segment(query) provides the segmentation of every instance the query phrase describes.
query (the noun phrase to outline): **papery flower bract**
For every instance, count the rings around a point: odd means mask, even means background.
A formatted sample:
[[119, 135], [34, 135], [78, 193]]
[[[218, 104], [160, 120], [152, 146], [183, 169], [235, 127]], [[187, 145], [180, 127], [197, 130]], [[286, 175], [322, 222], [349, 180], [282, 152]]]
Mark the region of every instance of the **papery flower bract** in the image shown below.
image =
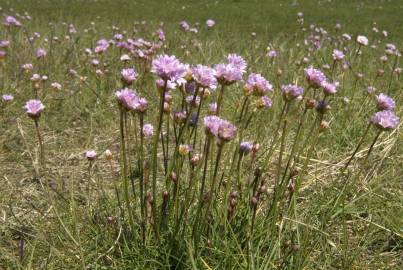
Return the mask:
[[97, 153], [93, 150], [87, 150], [85, 153], [85, 158], [86, 156], [87, 160], [92, 161], [96, 159], [97, 155]]
[[148, 138], [152, 137], [154, 133], [154, 129], [152, 125], [150, 124], [145, 124], [143, 127], [142, 132], [144, 136], [144, 137]]
[[41, 113], [45, 107], [40, 100], [37, 100], [33, 99], [28, 101], [27, 101], [24, 107], [28, 116], [34, 119], [36, 119], [40, 117]]
[[303, 94], [304, 90], [303, 88], [296, 85], [289, 84], [287, 85], [282, 85], [281, 87], [284, 99], [288, 101], [293, 100], [300, 97]]
[[376, 105], [378, 110], [393, 110], [395, 107], [395, 101], [390, 97], [382, 93], [380, 93], [380, 94], [376, 96], [376, 100], [377, 104]]
[[310, 67], [303, 70], [305, 71], [305, 75], [310, 86], [314, 88], [318, 88], [321, 87], [322, 83], [326, 80], [326, 76], [319, 70], [312, 67]]
[[370, 121], [370, 122], [378, 128], [385, 131], [394, 129], [398, 126], [399, 122], [399, 119], [392, 111], [386, 110], [382, 111], [380, 111], [371, 116]]
[[217, 80], [215, 76], [216, 75], [216, 71], [210, 67], [201, 65], [197, 65], [197, 66], [192, 68], [192, 74], [194, 79], [201, 87], [215, 89], [217, 85]]
[[264, 77], [259, 74], [251, 73], [253, 74], [250, 74], [246, 82], [245, 87], [246, 90], [249, 91], [258, 96], [262, 96], [266, 94], [270, 91], [272, 91], [273, 87]]
[[159, 55], [152, 61], [152, 65], [151, 72], [157, 75], [163, 79], [164, 80], [169, 80], [173, 82], [175, 82], [182, 78], [186, 75], [187, 71], [187, 66], [181, 63], [175, 56], [163, 55]]

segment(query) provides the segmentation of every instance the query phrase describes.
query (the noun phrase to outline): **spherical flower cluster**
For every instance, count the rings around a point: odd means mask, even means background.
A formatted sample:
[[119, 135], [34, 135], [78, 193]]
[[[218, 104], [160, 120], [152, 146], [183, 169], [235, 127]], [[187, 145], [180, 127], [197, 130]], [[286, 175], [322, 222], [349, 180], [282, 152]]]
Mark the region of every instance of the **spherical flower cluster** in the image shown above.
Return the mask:
[[154, 129], [152, 125], [150, 124], [145, 124], [143, 127], [142, 132], [144, 136], [144, 137], [148, 138], [152, 137], [154, 133]]
[[256, 102], [257, 109], [258, 108], [271, 108], [272, 106], [272, 101], [269, 97], [265, 96], [263, 96], [259, 98]]
[[187, 65], [182, 64], [175, 56], [163, 55], [159, 55], [152, 61], [152, 65], [151, 72], [157, 75], [163, 79], [165, 81], [169, 80], [173, 82], [177, 81], [183, 78], [186, 74], [188, 70], [188, 69]]
[[214, 116], [206, 116], [204, 119], [204, 123], [205, 129], [207, 133], [219, 139], [219, 142], [225, 142], [233, 139], [236, 135], [237, 130], [235, 126], [228, 121], [224, 120], [217, 116], [212, 115]]
[[245, 90], [248, 94], [252, 94], [252, 93], [258, 96], [262, 96], [273, 90], [273, 86], [262, 76], [259, 74], [251, 73], [253, 74], [250, 74], [246, 82], [245, 86]]
[[85, 157], [86, 157], [88, 161], [92, 161], [96, 159], [97, 155], [96, 151], [92, 150], [87, 150], [85, 153]]
[[287, 101], [293, 100], [302, 97], [304, 90], [303, 88], [296, 85], [290, 84], [286, 85], [282, 85], [281, 87], [283, 95], [283, 98]]
[[179, 24], [180, 28], [185, 31], [189, 31], [190, 27], [191, 26], [187, 23], [189, 22], [183, 21], [182, 20]]
[[305, 71], [305, 75], [310, 86], [314, 88], [319, 88], [321, 87], [323, 82], [326, 81], [326, 76], [319, 70], [312, 67], [310, 67], [303, 70]]
[[10, 46], [10, 42], [7, 40], [0, 40], [0, 48], [6, 48]]
[[239, 150], [241, 154], [246, 155], [250, 153], [252, 151], [253, 147], [253, 143], [249, 141], [244, 141], [240, 143], [240, 146]]
[[364, 36], [360, 35], [357, 36], [357, 41], [360, 45], [365, 46], [369, 45], [368, 44], [368, 38]]
[[2, 100], [5, 102], [10, 102], [14, 100], [14, 96], [9, 94], [6, 94], [2, 95]]
[[215, 21], [211, 19], [208, 19], [206, 22], [207, 27], [210, 28], [214, 27], [215, 23]]
[[201, 65], [197, 65], [197, 66], [192, 68], [192, 74], [194, 79], [201, 87], [215, 89], [217, 85], [217, 80], [215, 76], [216, 75], [216, 71], [210, 67]]
[[377, 112], [375, 114], [371, 116], [370, 121], [370, 122], [378, 128], [385, 131], [394, 129], [398, 126], [399, 122], [399, 118], [391, 111], [389, 110], [385, 110]]
[[337, 91], [337, 87], [339, 86], [339, 82], [335, 81], [337, 82], [330, 83], [326, 81], [325, 80], [322, 84], [322, 87], [324, 91], [325, 95], [331, 95], [336, 93]]
[[99, 54], [105, 52], [109, 47], [109, 42], [107, 40], [103, 39], [102, 39], [97, 42], [97, 46], [95, 47], [94, 52]]
[[140, 112], [143, 113], [147, 110], [148, 106], [148, 103], [146, 99], [142, 98], [139, 97], [133, 90], [126, 88], [121, 90], [115, 92], [115, 94], [116, 98], [119, 104], [123, 108], [128, 111], [132, 110], [136, 112]]
[[218, 80], [218, 82], [222, 84], [229, 85], [238, 81], [242, 80], [243, 73], [245, 73], [247, 65], [243, 58], [239, 56], [234, 54], [231, 54], [227, 56], [227, 61], [229, 61], [225, 64], [223, 63], [215, 65], [216, 72], [216, 76]]
[[36, 57], [38, 58], [42, 58], [46, 56], [47, 54], [46, 50], [42, 48], [38, 48], [36, 51]]
[[272, 49], [267, 52], [267, 57], [272, 58], [274, 58], [278, 56], [278, 55], [277, 51], [276, 51]]
[[132, 84], [136, 79], [138, 75], [135, 70], [134, 68], [126, 68], [121, 71], [121, 78], [124, 83], [128, 85]]
[[334, 48], [332, 55], [334, 61], [340, 61], [344, 59], [345, 55], [344, 55], [343, 51], [335, 49]]
[[395, 107], [395, 101], [390, 97], [382, 93], [380, 93], [380, 94], [376, 96], [377, 108], [379, 110], [393, 110]]
[[62, 85], [57, 82], [53, 82], [52, 84], [51, 82], [51, 87], [56, 90], [61, 90], [62, 89]]
[[45, 107], [40, 100], [37, 100], [34, 99], [27, 101], [25, 106], [24, 107], [28, 116], [34, 119], [36, 119], [40, 117], [41, 113]]
[[21, 24], [15, 17], [11, 16], [6, 16], [4, 20], [4, 25], [7, 26], [17, 26], [17, 27], [21, 26]]
[[160, 28], [156, 30], [156, 34], [157, 36], [160, 41], [165, 41], [166, 39], [166, 37], [164, 31]]

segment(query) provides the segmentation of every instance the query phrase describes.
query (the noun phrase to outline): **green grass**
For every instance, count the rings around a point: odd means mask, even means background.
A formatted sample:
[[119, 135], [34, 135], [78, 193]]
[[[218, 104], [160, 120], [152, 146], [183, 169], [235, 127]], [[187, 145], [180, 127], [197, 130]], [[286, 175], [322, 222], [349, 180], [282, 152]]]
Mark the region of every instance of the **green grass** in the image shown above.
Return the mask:
[[[403, 149], [401, 127], [392, 132], [383, 132], [366, 162], [364, 158], [377, 131], [372, 128], [345, 176], [339, 171], [358, 143], [367, 125], [368, 117], [375, 111], [372, 98], [366, 95], [366, 86], [373, 85], [381, 92], [389, 92], [396, 101], [396, 114], [402, 118], [402, 80], [394, 76], [389, 90], [389, 77], [394, 64], [392, 56], [384, 66], [379, 62], [385, 43], [394, 43], [400, 48], [402, 44], [403, 16], [403, 1], [245, 1], [116, 1], [25, 1], [0, 2], [4, 14], [12, 14], [5, 9], [12, 7], [18, 12], [28, 11], [34, 19], [26, 28], [30, 36], [35, 30], [42, 35], [33, 49], [29, 46], [22, 31], [15, 34], [7, 59], [0, 63], [1, 94], [11, 93], [16, 97], [12, 104], [0, 108], [0, 269], [249, 269], [365, 269], [401, 269], [403, 265], [403, 230], [402, 157]], [[302, 66], [297, 64], [309, 52], [302, 45], [304, 37], [296, 20], [299, 10], [305, 13], [305, 27], [312, 23], [328, 30], [330, 35], [336, 35], [333, 26], [340, 22], [345, 33], [367, 35], [372, 43], [379, 40], [378, 49], [365, 48], [354, 71], [364, 73], [364, 79], [357, 81], [353, 72], [339, 70], [335, 78], [341, 82], [340, 90], [331, 100], [332, 109], [325, 117], [331, 128], [319, 136], [298, 195], [294, 202], [289, 202], [286, 193], [279, 201], [278, 215], [266, 217], [272, 197], [279, 149], [263, 173], [268, 189], [259, 205], [251, 251], [248, 246], [250, 206], [246, 198], [241, 198], [231, 223], [226, 228], [226, 203], [221, 196], [214, 206], [208, 233], [202, 236], [199, 257], [194, 256], [194, 247], [189, 232], [182, 237], [173, 237], [173, 221], [158, 244], [151, 229], [147, 233], [147, 246], [140, 245], [140, 224], [133, 233], [122, 215], [113, 185], [121, 186], [119, 155], [119, 112], [112, 93], [121, 86], [119, 73], [123, 65], [118, 59], [120, 53], [115, 49], [97, 58], [106, 63], [106, 76], [98, 80], [83, 50], [94, 45], [99, 38], [112, 38], [110, 26], [114, 25], [131, 33], [135, 21], [147, 20], [147, 24], [134, 26], [140, 31], [136, 36], [150, 39], [161, 21], [167, 36], [167, 47], [161, 50], [191, 64], [201, 63], [210, 65], [222, 62], [228, 53], [239, 53], [248, 63], [248, 72], [262, 73], [274, 86], [273, 109], [256, 112], [249, 128], [244, 131], [244, 138], [258, 140], [262, 152], [269, 147], [277, 126], [283, 101], [279, 92], [279, 85], [293, 82], [306, 87]], [[40, 121], [47, 162], [46, 174], [40, 181], [33, 177], [33, 165], [39, 154], [33, 121], [27, 117], [22, 109], [25, 101], [33, 97], [32, 83], [19, 67], [26, 62], [33, 62], [36, 72], [49, 75], [49, 80], [39, 92], [46, 107]], [[144, 122], [156, 124], [158, 97], [154, 84], [155, 76], [141, 73], [134, 87], [151, 103]], [[63, 39], [67, 29], [61, 22], [73, 22], [79, 31], [78, 37], [58, 43], [43, 62], [34, 58], [34, 48], [47, 45], [43, 39], [51, 34]], [[234, 122], [241, 106], [242, 83], [227, 88], [223, 116]], [[285, 142], [285, 157], [289, 156], [300, 117], [300, 107], [296, 106], [288, 116], [289, 134]], [[331, 44], [325, 41], [321, 50], [310, 55], [310, 64], [320, 68], [325, 64], [331, 64]], [[229, 184], [236, 175], [228, 175], [236, 142], [225, 146], [220, 168], [225, 174], [224, 181]], [[88, 164], [82, 153], [92, 147], [100, 154], [92, 169], [91, 196], [87, 198]], [[177, 28], [180, 20], [200, 23], [198, 34], [184, 33]], [[134, 137], [129, 137], [131, 173], [136, 180], [135, 149]], [[317, 114], [308, 112], [302, 138], [310, 138], [310, 126]], [[273, 62], [265, 57], [266, 48], [269, 44], [280, 53]], [[112, 173], [108, 163], [100, 153], [109, 148], [114, 154]], [[301, 171], [308, 152], [303, 149], [295, 164]], [[387, 39], [371, 31], [373, 20], [380, 30], [388, 30]], [[208, 32], [203, 25], [208, 17], [217, 21], [216, 27]], [[81, 77], [87, 77], [86, 84], [66, 73], [73, 67]], [[246, 165], [239, 171], [244, 180], [254, 175]], [[61, 91], [51, 90], [48, 83], [59, 81], [63, 86]], [[83, 33], [93, 20], [96, 24], [96, 32]], [[146, 142], [146, 157], [150, 158], [152, 147], [151, 142]], [[13, 36], [0, 28], [0, 39]], [[385, 69], [385, 76], [375, 79], [379, 68]], [[174, 100], [178, 100], [181, 94], [174, 92]], [[141, 64], [132, 61], [139, 71]], [[252, 31], [257, 33], [256, 39], [251, 37]], [[348, 96], [350, 103], [342, 102]], [[136, 219], [141, 217], [136, 209]], [[288, 244], [289, 240], [300, 245]]]

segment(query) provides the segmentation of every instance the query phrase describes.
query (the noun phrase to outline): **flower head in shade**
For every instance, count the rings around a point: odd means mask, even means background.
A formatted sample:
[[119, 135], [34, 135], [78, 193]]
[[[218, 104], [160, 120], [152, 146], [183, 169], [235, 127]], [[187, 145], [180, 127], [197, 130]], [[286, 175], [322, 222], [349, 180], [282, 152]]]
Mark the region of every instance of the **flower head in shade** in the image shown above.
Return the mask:
[[34, 119], [36, 119], [40, 117], [41, 113], [45, 107], [40, 100], [36, 100], [34, 99], [26, 102], [26, 104], [24, 107], [28, 116]]
[[250, 93], [252, 93], [258, 96], [262, 96], [266, 94], [270, 91], [272, 91], [273, 87], [264, 77], [259, 74], [251, 73], [253, 74], [250, 74], [246, 82], [245, 86], [245, 90]]
[[14, 100], [14, 96], [9, 94], [6, 94], [2, 95], [2, 100], [5, 102], [10, 102]]
[[395, 107], [395, 101], [390, 97], [382, 93], [380, 93], [380, 94], [376, 96], [377, 108], [379, 110], [393, 110]]
[[215, 21], [211, 19], [208, 19], [206, 22], [207, 27], [210, 28], [214, 27], [215, 23]]
[[340, 61], [344, 59], [345, 55], [344, 55], [343, 51], [335, 49], [334, 48], [332, 55], [334, 61]]
[[368, 44], [368, 38], [366, 36], [358, 35], [357, 37], [357, 41], [360, 45], [365, 46], [369, 45]]
[[337, 87], [339, 86], [339, 82], [335, 81], [337, 82], [330, 83], [326, 81], [325, 80], [322, 84], [322, 87], [324, 91], [325, 95], [331, 95], [336, 93], [337, 91]]
[[85, 157], [86, 157], [88, 161], [92, 161], [96, 159], [97, 155], [97, 153], [93, 150], [87, 150], [85, 153]]
[[215, 76], [216, 75], [216, 71], [210, 67], [201, 65], [197, 65], [197, 66], [192, 68], [192, 72], [194, 80], [202, 87], [204, 88], [208, 88], [215, 89], [217, 85], [217, 80]]
[[152, 65], [151, 72], [157, 75], [163, 79], [164, 80], [177, 81], [185, 76], [188, 70], [188, 67], [180, 62], [175, 56], [163, 55], [159, 55], [152, 61]]
[[38, 58], [42, 58], [46, 56], [47, 54], [46, 50], [42, 48], [38, 48], [36, 51], [36, 57]]
[[326, 76], [319, 70], [312, 67], [310, 67], [303, 70], [305, 71], [305, 75], [310, 86], [314, 88], [320, 88], [322, 84], [326, 79]]
[[128, 85], [132, 84], [136, 79], [138, 75], [135, 70], [134, 68], [126, 68], [121, 71], [121, 77], [122, 81]]
[[118, 91], [116, 91], [115, 96], [120, 106], [121, 105], [124, 109], [128, 110], [132, 110], [134, 109], [133, 105], [135, 100], [138, 99], [137, 95], [133, 90], [126, 88]]
[[288, 101], [293, 100], [302, 96], [304, 89], [303, 88], [296, 85], [288, 84], [289, 85], [285, 85], [281, 86], [282, 91], [283, 95], [283, 98]]
[[21, 24], [15, 17], [11, 16], [6, 16], [4, 20], [4, 25], [7, 26], [21, 26]]
[[186, 97], [185, 102], [194, 107], [198, 107], [200, 104], [200, 100], [201, 100], [200, 96], [198, 96], [190, 95]]
[[269, 97], [265, 96], [261, 96], [257, 101], [256, 104], [257, 108], [271, 108], [272, 106], [272, 101]]
[[249, 141], [244, 141], [240, 143], [240, 146], [239, 150], [241, 154], [246, 155], [250, 153], [252, 151], [253, 147], [253, 143]]
[[152, 137], [154, 133], [154, 129], [152, 125], [150, 124], [145, 124], [143, 127], [142, 132], [144, 136], [144, 137], [148, 138]]
[[380, 111], [371, 116], [370, 121], [373, 124], [378, 128], [382, 130], [391, 130], [395, 129], [398, 125], [399, 123], [399, 119], [393, 112], [388, 110], [383, 110], [385, 111]]

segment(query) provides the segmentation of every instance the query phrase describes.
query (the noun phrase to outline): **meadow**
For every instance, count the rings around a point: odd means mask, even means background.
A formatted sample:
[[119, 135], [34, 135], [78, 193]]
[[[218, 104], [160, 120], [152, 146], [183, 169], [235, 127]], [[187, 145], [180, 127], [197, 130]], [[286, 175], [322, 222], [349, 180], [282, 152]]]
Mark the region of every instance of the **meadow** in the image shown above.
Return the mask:
[[403, 1], [325, 1], [225, 0], [221, 1], [37, 0], [0, 1], [0, 269], [403, 269], [403, 151], [401, 125], [403, 94], [401, 58], [403, 39]]

